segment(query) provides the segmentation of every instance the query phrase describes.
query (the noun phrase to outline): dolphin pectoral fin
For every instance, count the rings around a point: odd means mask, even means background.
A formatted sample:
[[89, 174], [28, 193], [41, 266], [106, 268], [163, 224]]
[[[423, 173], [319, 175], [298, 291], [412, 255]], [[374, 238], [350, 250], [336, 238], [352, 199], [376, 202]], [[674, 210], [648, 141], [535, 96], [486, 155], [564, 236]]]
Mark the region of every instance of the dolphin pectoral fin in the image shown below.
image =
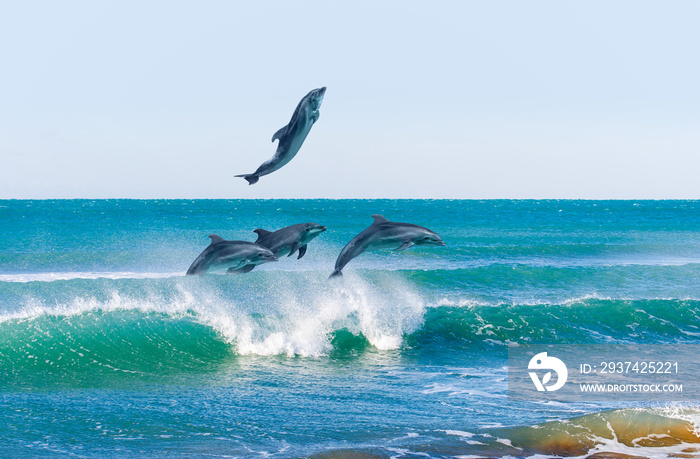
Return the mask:
[[300, 249], [299, 244], [300, 243], [296, 242], [294, 243], [293, 243], [290, 249], [290, 254], [289, 252], [288, 257], [292, 255], [298, 250]]
[[273, 134], [271, 142], [272, 141], [273, 142], [278, 139], [282, 140], [281, 139], [285, 132], [288, 126], [286, 125], [285, 125], [276, 132]]
[[252, 264], [248, 264], [250, 265], [247, 265], [242, 268], [236, 268], [232, 267], [227, 270], [227, 274], [242, 274], [247, 273], [251, 271], [256, 267]]
[[314, 123], [318, 120], [320, 116], [320, 112], [317, 110], [316, 110], [312, 113], [312, 117], [311, 118], [313, 123]]
[[403, 243], [401, 246], [396, 249], [393, 250], [396, 251], [396, 252], [405, 250], [414, 245], [414, 243], [410, 241]]
[[299, 253], [297, 259], [298, 259], [302, 258], [305, 254], [307, 249], [307, 245], [304, 245], [299, 247]]

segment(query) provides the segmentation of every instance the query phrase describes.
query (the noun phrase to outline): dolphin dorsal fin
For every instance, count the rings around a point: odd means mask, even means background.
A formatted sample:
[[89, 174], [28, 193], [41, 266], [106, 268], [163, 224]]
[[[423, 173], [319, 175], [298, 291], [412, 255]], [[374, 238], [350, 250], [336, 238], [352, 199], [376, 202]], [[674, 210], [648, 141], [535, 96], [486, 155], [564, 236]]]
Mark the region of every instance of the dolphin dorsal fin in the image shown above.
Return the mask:
[[219, 236], [215, 234], [212, 234], [207, 237], [211, 238], [211, 244], [209, 245], [213, 245], [222, 242], [226, 241], [225, 240]]
[[287, 129], [287, 125], [285, 125], [276, 132], [273, 134], [272, 139], [271, 141], [273, 142], [278, 139], [281, 139], [284, 134], [285, 130]]
[[376, 215], [372, 215], [373, 220], [374, 218], [374, 223], [372, 224], [381, 224], [390, 222], [389, 220], [382, 216], [378, 214], [374, 214]]
[[256, 242], [256, 243], [273, 232], [262, 229], [261, 230], [260, 228], [253, 231], [258, 234], [258, 238]]

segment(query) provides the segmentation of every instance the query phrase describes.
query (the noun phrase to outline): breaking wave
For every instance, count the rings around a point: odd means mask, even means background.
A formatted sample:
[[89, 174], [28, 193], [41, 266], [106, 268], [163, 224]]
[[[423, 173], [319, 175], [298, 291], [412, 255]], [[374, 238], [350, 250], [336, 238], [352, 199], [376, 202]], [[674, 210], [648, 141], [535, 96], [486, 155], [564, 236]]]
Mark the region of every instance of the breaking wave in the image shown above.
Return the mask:
[[267, 276], [229, 276], [71, 279], [48, 282], [3, 283], [7, 298], [13, 298], [12, 307], [5, 306], [0, 314], [0, 378], [11, 386], [53, 376], [56, 381], [98, 383], [103, 378], [143, 378], [215, 370], [238, 356], [297, 356], [315, 358], [344, 358], [368, 352], [388, 351], [418, 355], [451, 355], [471, 349], [498, 348], [510, 343], [644, 341], [658, 337], [666, 341], [693, 341], [700, 335], [700, 301], [693, 299], [614, 299], [589, 296], [557, 303], [533, 302], [525, 304], [504, 303], [446, 297], [428, 299], [411, 283], [393, 271], [363, 278], [349, 274], [339, 282], [328, 282], [325, 274], [281, 273], [274, 283]]

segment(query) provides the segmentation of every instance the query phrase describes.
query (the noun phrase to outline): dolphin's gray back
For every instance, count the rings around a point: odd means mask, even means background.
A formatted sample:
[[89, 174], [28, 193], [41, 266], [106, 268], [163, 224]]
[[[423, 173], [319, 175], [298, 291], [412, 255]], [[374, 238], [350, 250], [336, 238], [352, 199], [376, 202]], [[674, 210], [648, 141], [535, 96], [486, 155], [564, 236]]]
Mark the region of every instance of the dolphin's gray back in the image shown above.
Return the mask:
[[366, 241], [370, 234], [371, 226], [364, 230], [356, 236], [343, 248], [336, 261], [335, 266], [335, 272], [340, 272], [348, 262], [362, 253], [366, 250]]
[[286, 249], [290, 249], [296, 242], [297, 246], [300, 242], [305, 229], [305, 224], [295, 224], [267, 234], [259, 237], [256, 243], [261, 245], [269, 249], [277, 256], [280, 256], [280, 253]]

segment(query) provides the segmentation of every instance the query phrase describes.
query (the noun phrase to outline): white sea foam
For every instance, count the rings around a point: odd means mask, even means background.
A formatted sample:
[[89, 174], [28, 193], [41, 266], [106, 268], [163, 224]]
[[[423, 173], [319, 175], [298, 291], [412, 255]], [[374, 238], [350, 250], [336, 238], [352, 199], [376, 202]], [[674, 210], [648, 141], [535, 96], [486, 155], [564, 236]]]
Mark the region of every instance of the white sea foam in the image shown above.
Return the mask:
[[462, 437], [469, 438], [473, 437], [475, 434], [470, 432], [455, 430], [444, 430], [442, 431], [446, 433], [446, 435], [450, 435]]
[[[280, 278], [272, 286], [268, 284], [261, 287], [268, 289], [262, 300], [251, 299], [252, 290], [237, 292], [233, 299], [225, 289], [244, 286], [235, 283], [235, 279], [213, 284], [206, 279], [185, 278], [174, 281], [173, 289], [135, 296], [115, 290], [100, 299], [89, 295], [79, 295], [66, 302], [52, 304], [33, 298], [27, 298], [17, 310], [0, 313], [0, 323], [10, 320], [31, 319], [42, 315], [71, 316], [93, 312], [138, 311], [145, 313], [160, 313], [175, 317], [185, 317], [211, 327], [225, 340], [236, 346], [238, 354], [322, 356], [330, 351], [333, 332], [344, 329], [356, 335], [362, 334], [373, 346], [381, 350], [395, 349], [401, 346], [404, 335], [417, 330], [423, 323], [424, 303], [412, 286], [395, 274], [387, 273], [379, 282], [371, 283], [350, 275], [332, 282], [327, 281], [325, 274], [293, 279]], [[245, 288], [253, 289], [246, 283]]]
[[622, 457], [643, 457], [651, 459], [665, 459], [671, 457], [700, 457], [697, 444], [682, 442], [668, 446], [640, 446], [638, 445], [630, 446], [620, 442], [614, 437], [610, 439], [596, 436], [595, 438], [596, 446], [581, 456], [574, 456], [578, 459], [583, 459], [595, 454], [607, 455], [616, 454]]
[[[486, 301], [467, 298], [458, 298], [456, 299], [444, 297], [425, 305], [430, 308], [451, 307], [469, 309], [492, 307], [534, 306], [541, 307], [575, 307], [590, 301], [618, 301], [622, 302], [647, 301], [700, 301], [700, 298], [688, 296], [680, 297], [658, 296], [646, 296], [642, 297], [624, 296], [615, 296], [601, 295], [597, 293], [588, 293], [590, 294], [579, 295], [557, 299], [534, 298], [526, 299], [520, 299], [508, 301]], [[638, 312], [642, 312], [647, 313], [640, 309]]]
[[347, 276], [339, 282], [330, 283], [316, 279], [302, 286], [292, 282], [277, 285], [278, 294], [271, 308], [276, 314], [267, 314], [267, 322], [263, 324], [242, 310], [235, 310], [231, 313], [217, 314], [209, 320], [214, 319], [211, 324], [237, 345], [238, 353], [268, 355], [279, 354], [313, 356], [325, 355], [331, 348], [330, 333], [343, 328], [356, 335], [361, 333], [375, 347], [382, 350], [397, 349], [402, 343], [404, 334], [413, 332], [422, 325], [424, 305], [419, 295], [406, 283], [389, 274], [379, 287], [355, 277]]
[[64, 280], [83, 279], [97, 279], [101, 278], [110, 279], [139, 279], [166, 278], [183, 276], [185, 272], [150, 273], [152, 272], [48, 272], [44, 273], [29, 273], [7, 274], [0, 274], [0, 282], [17, 282], [21, 283], [34, 282], [48, 282]]
[[599, 300], [603, 301], [616, 300], [624, 301], [625, 300], [634, 300], [627, 297], [615, 298], [607, 296], [602, 296], [594, 293], [567, 298], [564, 298], [560, 301], [555, 301], [543, 299], [533, 299], [513, 301], [508, 302], [502, 301], [487, 302], [487, 301], [466, 298], [456, 299], [452, 299], [444, 297], [428, 305], [428, 307], [455, 307], [469, 309], [474, 309], [480, 307], [528, 306], [570, 306], [575, 305], [592, 300]]

